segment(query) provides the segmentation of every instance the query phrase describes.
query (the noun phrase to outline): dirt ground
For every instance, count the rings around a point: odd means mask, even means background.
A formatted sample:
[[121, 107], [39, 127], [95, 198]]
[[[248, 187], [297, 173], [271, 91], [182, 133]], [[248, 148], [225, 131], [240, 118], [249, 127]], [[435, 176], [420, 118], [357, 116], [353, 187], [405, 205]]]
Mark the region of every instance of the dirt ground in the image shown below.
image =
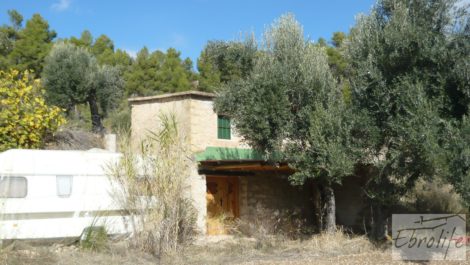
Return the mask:
[[[353, 237], [342, 235], [332, 236], [318, 235], [305, 240], [288, 240], [276, 238], [265, 238], [261, 239], [230, 237], [215, 237], [199, 239], [175, 253], [171, 253], [159, 259], [151, 255], [129, 248], [126, 242], [112, 243], [105, 249], [98, 252], [81, 249], [75, 245], [66, 246], [59, 244], [55, 244], [47, 246], [33, 246], [22, 243], [14, 244], [4, 248], [0, 253], [0, 264], [11, 265], [31, 265], [35, 264], [48, 265], [96, 265], [101, 264], [140, 265], [161, 264], [176, 265], [189, 264], [193, 265], [220, 264], [274, 264], [278, 265], [331, 264], [470, 264], [470, 261], [450, 262], [437, 261], [429, 262], [415, 262], [393, 261], [391, 257], [391, 251], [387, 245], [377, 246], [372, 244], [365, 237]], [[470, 258], [470, 251], [466, 251], [469, 258]]]

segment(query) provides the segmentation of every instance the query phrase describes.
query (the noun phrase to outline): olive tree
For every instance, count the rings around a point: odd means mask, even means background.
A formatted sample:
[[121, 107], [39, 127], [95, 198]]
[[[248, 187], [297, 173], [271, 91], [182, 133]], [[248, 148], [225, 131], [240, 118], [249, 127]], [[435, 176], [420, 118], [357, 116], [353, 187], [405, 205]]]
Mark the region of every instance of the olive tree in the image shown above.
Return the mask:
[[462, 94], [464, 82], [456, 82], [452, 73], [464, 55], [456, 51], [453, 41], [454, 32], [460, 12], [455, 9], [455, 1], [441, 0], [436, 1], [426, 0], [379, 0], [369, 15], [360, 17], [351, 32], [347, 47], [348, 59], [352, 69], [350, 80], [352, 91], [352, 104], [367, 115], [371, 122], [369, 128], [377, 132], [377, 138], [369, 143], [362, 151], [368, 165], [374, 168], [364, 189], [372, 205], [374, 221], [374, 236], [380, 238], [387, 233], [386, 220], [391, 213], [392, 208], [406, 192], [412, 188], [419, 177], [432, 178], [446, 175], [447, 165], [443, 137], [447, 127], [448, 120], [461, 115], [462, 102], [455, 98], [464, 98]]
[[43, 81], [46, 88], [46, 94], [48, 101], [55, 105], [65, 108], [70, 112], [75, 105], [85, 103], [89, 105], [92, 122], [92, 130], [95, 132], [102, 132], [103, 128], [101, 120], [103, 116], [116, 107], [123, 94], [123, 82], [119, 72], [116, 68], [109, 66], [100, 66], [95, 57], [88, 52], [85, 48], [77, 47], [70, 43], [59, 42], [55, 44], [51, 52], [46, 58], [43, 74]]
[[341, 91], [331, 73], [329, 68], [325, 50], [305, 39], [302, 27], [290, 13], [282, 16], [265, 32], [251, 73], [244, 79], [238, 79], [228, 83], [221, 91], [216, 101], [216, 109], [231, 116], [237, 130], [252, 147], [264, 153], [267, 160], [273, 161], [281, 159], [288, 162], [297, 171], [290, 177], [291, 183], [301, 184], [310, 178], [315, 179], [321, 187], [326, 208], [326, 231], [335, 231], [335, 199], [333, 185], [341, 183], [342, 178], [353, 173], [357, 157], [355, 153], [355, 142], [351, 136], [353, 131], [359, 128], [343, 100]]

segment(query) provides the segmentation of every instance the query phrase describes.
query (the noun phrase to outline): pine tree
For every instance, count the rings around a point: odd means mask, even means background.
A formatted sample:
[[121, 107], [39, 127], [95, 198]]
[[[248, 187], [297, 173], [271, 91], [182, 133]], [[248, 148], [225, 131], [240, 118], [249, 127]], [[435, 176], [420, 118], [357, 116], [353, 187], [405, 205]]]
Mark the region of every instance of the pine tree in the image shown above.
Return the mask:
[[12, 64], [18, 69], [22, 71], [27, 70], [33, 70], [36, 75], [40, 75], [42, 71], [44, 60], [52, 46], [52, 40], [56, 37], [56, 33], [50, 30], [48, 22], [42, 18], [39, 14], [34, 14], [31, 19], [26, 22], [25, 28], [20, 31], [18, 40], [15, 43], [12, 51], [9, 55], [9, 58]]
[[150, 58], [150, 54], [147, 48], [143, 47], [138, 53], [133, 63], [130, 67], [128, 72], [125, 73], [126, 88], [126, 92], [128, 96], [140, 96], [149, 95], [153, 94], [158, 87], [158, 81], [156, 77], [157, 72], [163, 60], [164, 55], [159, 51], [154, 52], [152, 55], [152, 59]]
[[23, 16], [15, 10], [8, 10], [8, 14], [10, 18], [10, 25], [4, 25], [0, 27], [0, 69], [6, 70], [11, 67], [11, 63], [9, 59], [9, 55], [12, 51], [15, 43], [19, 36], [19, 32], [22, 26]]
[[162, 93], [175, 92], [188, 90], [192, 88], [191, 83], [194, 78], [194, 74], [192, 70], [192, 61], [188, 58], [183, 61], [180, 57], [180, 52], [172, 48], [168, 49], [166, 53], [157, 50], [150, 54], [147, 48], [145, 47], [138, 52], [137, 56], [129, 70], [125, 75], [127, 95], [134, 96], [152, 95]]
[[179, 52], [172, 48], [169, 48], [166, 53], [164, 61], [158, 74], [161, 81], [161, 91], [166, 92], [177, 92], [189, 90], [191, 87], [191, 73], [184, 64], [180, 57], [180, 52]]
[[232, 41], [228, 42], [222, 41], [209, 41], [204, 48], [198, 60], [197, 65], [200, 76], [200, 89], [206, 91], [217, 91], [222, 85], [235, 80], [246, 78], [251, 72], [253, 68], [254, 62], [257, 52], [257, 46], [253, 37], [249, 37], [243, 41]]

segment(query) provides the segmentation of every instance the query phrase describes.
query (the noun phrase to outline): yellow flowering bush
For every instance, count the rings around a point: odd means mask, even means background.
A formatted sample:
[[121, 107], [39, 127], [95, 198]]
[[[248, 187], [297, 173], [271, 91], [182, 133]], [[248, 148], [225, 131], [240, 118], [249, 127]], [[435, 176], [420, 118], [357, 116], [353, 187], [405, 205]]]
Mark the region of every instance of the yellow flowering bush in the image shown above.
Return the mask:
[[39, 80], [32, 80], [28, 72], [29, 71], [21, 72], [14, 70], [7, 71], [9, 72], [0, 71], [0, 152], [12, 148], [38, 148], [42, 146], [44, 137], [56, 131], [60, 125], [65, 124], [65, 119], [62, 114], [63, 109], [53, 106], [49, 106], [45, 103], [44, 96], [45, 91], [41, 88]]

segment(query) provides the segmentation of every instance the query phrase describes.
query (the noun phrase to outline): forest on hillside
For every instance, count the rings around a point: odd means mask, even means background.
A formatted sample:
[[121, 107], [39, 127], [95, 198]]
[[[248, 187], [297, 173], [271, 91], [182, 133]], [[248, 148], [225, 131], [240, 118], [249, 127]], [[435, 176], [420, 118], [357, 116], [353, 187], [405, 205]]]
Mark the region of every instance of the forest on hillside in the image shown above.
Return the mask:
[[[39, 13], [26, 20], [17, 10], [9, 10], [8, 15], [11, 23], [0, 26], [0, 70], [6, 71], [14, 69], [20, 72], [29, 71], [29, 79], [41, 79], [47, 103], [65, 109], [66, 117], [73, 126], [96, 132], [108, 131], [125, 130], [131, 126], [127, 98], [135, 96], [145, 96], [190, 90], [213, 92], [217, 91], [225, 84], [231, 81], [247, 77], [253, 66], [257, 51], [254, 37], [241, 40], [226, 41], [220, 40], [209, 40], [200, 55], [195, 66], [190, 58], [182, 58], [180, 51], [170, 48], [165, 51], [151, 51], [144, 46], [133, 59], [125, 50], [115, 48], [113, 40], [104, 34], [94, 37], [90, 31], [84, 30], [79, 36], [62, 39], [57, 38], [57, 34]], [[325, 47], [332, 67], [339, 77], [345, 70], [346, 62], [339, 50], [346, 35], [337, 31], [330, 42], [320, 39], [317, 44]]]

